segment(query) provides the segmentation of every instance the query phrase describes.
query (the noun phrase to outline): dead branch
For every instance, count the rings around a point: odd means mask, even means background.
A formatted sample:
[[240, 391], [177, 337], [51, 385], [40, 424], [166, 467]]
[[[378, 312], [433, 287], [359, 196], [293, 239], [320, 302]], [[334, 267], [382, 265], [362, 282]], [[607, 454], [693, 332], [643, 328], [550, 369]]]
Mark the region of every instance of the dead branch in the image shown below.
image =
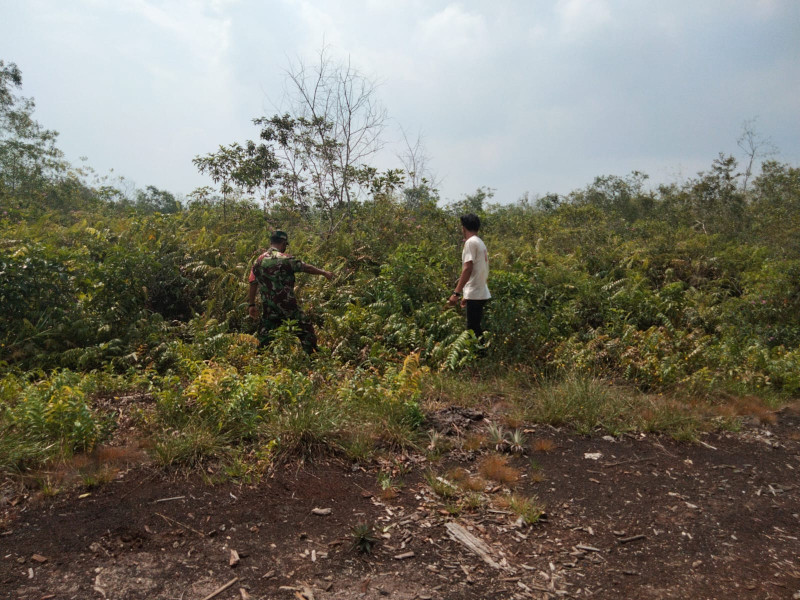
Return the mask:
[[209, 595], [202, 599], [205, 600], [209, 600], [213, 598], [226, 590], [232, 586], [240, 579], [236, 577], [213, 592]]

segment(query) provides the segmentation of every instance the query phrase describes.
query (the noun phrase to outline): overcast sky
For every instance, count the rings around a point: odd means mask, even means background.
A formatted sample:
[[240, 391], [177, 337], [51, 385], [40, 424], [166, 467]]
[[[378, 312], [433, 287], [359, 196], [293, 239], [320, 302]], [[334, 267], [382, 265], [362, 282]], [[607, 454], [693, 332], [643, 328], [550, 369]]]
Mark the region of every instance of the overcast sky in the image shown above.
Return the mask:
[[22, 95], [36, 99], [36, 120], [60, 133], [59, 144], [73, 163], [83, 155], [98, 172], [122, 174], [140, 187], [151, 185], [182, 195], [211, 181], [197, 173], [191, 158], [232, 142], [258, 138], [252, 118], [272, 115], [281, 102], [286, 70], [292, 60], [312, 61], [325, 43], [334, 59], [345, 59], [379, 85], [378, 94], [391, 119], [380, 167], [400, 166], [393, 156], [402, 150], [400, 126], [413, 137], [421, 133], [443, 200], [457, 199], [481, 186], [495, 188], [497, 202], [512, 202], [524, 194], [566, 193], [589, 184], [597, 176], [646, 172], [654, 183], [683, 181], [708, 168], [719, 152], [743, 156], [736, 143], [745, 121], [756, 119], [756, 131], [779, 150], [778, 159], [796, 166], [800, 163], [800, 0], [779, 0], [387, 0], [0, 0], [0, 59], [18, 64], [23, 74]]

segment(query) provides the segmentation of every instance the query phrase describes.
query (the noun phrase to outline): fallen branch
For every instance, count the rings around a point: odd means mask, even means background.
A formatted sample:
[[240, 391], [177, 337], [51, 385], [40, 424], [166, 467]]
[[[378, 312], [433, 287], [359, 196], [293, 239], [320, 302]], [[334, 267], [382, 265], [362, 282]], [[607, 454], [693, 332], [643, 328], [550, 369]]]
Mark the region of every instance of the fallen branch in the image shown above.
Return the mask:
[[453, 522], [447, 522], [445, 526], [451, 538], [459, 542], [478, 555], [488, 564], [494, 568], [498, 569], [502, 569], [501, 565], [496, 562], [490, 554], [491, 550], [487, 544], [480, 539], [470, 533], [463, 527]]
[[653, 458], [651, 455], [647, 457], [626, 460], [613, 463], [603, 463], [603, 467], [612, 467], [641, 462], [649, 460]]
[[240, 580], [237, 576], [230, 581], [219, 588], [203, 599], [204, 600], [209, 600], [213, 598], [226, 590], [232, 586]]
[[160, 513], [156, 512], [155, 515], [159, 516], [168, 522], [173, 523], [182, 527], [199, 535], [204, 538], [206, 537], [205, 534], [191, 527], [176, 520], [166, 516]]
[[647, 538], [644, 534], [639, 534], [628, 537], [617, 539], [618, 543], [623, 544], [634, 541]]

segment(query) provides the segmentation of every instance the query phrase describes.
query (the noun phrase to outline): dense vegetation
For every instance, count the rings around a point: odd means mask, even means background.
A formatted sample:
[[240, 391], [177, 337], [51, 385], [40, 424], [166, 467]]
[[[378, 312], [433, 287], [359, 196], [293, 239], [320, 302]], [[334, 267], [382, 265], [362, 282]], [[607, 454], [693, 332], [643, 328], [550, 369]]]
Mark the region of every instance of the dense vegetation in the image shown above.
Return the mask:
[[[581, 431], [641, 429], [691, 435], [706, 417], [727, 414], [714, 408], [751, 394], [775, 403], [800, 393], [800, 168], [766, 161], [756, 177], [740, 173], [734, 158], [720, 154], [707, 171], [684, 183], [648, 189], [645, 174], [602, 177], [566, 196], [549, 195], [493, 205], [492, 190], [482, 189], [446, 206], [427, 182], [407, 173], [343, 166], [356, 193], [315, 201], [321, 187], [300, 199], [275, 186], [259, 198], [238, 170], [260, 155], [271, 168], [264, 181], [276, 182], [276, 120], [259, 145], [246, 146], [228, 170], [222, 197], [207, 188], [183, 203], [153, 186], [130, 195], [67, 164], [55, 146], [55, 133], [44, 130], [32, 119], [33, 103], [12, 95], [22, 81], [14, 65], [0, 64], [0, 437], [0, 469], [21, 469], [53, 455], [91, 449], [114, 430], [114, 415], [97, 402], [137, 394], [150, 400], [137, 414], [138, 425], [155, 457], [164, 464], [194, 464], [209, 456], [226, 456], [237, 475], [283, 452], [310, 452], [321, 445], [364, 458], [377, 448], [417, 444], [425, 402], [494, 394], [511, 398], [520, 418], [568, 424]], [[274, 227], [290, 232], [292, 253], [336, 273], [334, 281], [300, 276], [298, 290], [306, 311], [317, 326], [322, 351], [307, 358], [288, 324], [269, 348], [258, 348], [246, 310], [247, 273]], [[485, 316], [487, 355], [476, 359], [476, 339], [464, 331], [464, 316], [443, 306], [460, 270], [459, 213], [478, 212], [490, 253], [492, 302]], [[302, 119], [282, 126], [314, 128]], [[195, 162], [207, 169], [213, 156]]]

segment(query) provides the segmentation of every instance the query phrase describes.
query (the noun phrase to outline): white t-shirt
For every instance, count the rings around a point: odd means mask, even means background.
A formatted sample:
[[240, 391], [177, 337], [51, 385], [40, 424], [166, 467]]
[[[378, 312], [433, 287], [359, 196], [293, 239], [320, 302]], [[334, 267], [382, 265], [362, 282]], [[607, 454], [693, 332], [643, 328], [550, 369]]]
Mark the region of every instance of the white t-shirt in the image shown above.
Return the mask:
[[491, 298], [487, 283], [489, 269], [488, 258], [488, 253], [485, 244], [477, 235], [474, 235], [465, 241], [462, 253], [462, 264], [467, 262], [472, 261], [473, 267], [471, 275], [463, 289], [463, 297], [468, 300], [487, 300]]

